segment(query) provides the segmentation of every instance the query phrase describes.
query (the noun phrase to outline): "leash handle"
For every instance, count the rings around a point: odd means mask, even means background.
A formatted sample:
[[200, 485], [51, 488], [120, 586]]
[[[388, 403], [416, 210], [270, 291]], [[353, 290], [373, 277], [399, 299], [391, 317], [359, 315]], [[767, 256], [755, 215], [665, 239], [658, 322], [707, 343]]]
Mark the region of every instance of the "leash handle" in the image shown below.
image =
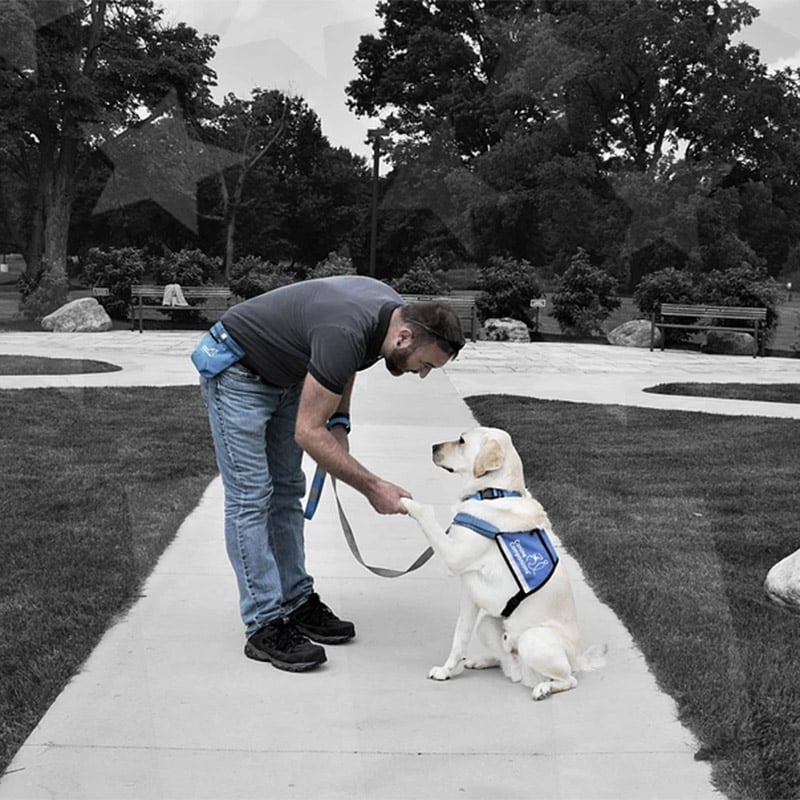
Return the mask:
[[331, 481], [336, 502], [340, 522], [344, 536], [350, 550], [357, 562], [376, 575], [388, 578], [393, 578], [402, 576], [418, 569], [426, 563], [433, 555], [433, 550], [429, 546], [406, 570], [399, 570], [388, 568], [372, 566], [365, 562], [359, 550], [351, 527], [342, 507], [338, 494], [336, 479], [331, 476]]

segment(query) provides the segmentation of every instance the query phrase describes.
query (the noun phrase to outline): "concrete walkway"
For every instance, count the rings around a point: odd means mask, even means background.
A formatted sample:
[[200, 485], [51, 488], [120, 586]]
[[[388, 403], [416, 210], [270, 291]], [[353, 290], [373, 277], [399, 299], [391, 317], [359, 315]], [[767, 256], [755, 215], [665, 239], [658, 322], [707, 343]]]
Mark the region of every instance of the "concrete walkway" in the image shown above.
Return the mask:
[[[428, 669], [446, 657], [457, 609], [458, 586], [435, 558], [419, 571], [394, 581], [375, 577], [356, 564], [345, 547], [327, 486], [318, 513], [307, 529], [308, 562], [324, 601], [357, 624], [358, 638], [347, 646], [327, 647], [329, 662], [316, 672], [295, 676], [246, 659], [233, 582], [222, 542], [222, 490], [215, 479], [160, 560], [133, 609], [110, 630], [25, 743], [0, 782], [0, 799], [247, 798], [332, 798], [592, 800], [603, 798], [714, 798], [708, 765], [693, 759], [697, 743], [677, 721], [672, 700], [660, 692], [626, 629], [585, 583], [579, 565], [561, 548], [573, 581], [585, 644], [608, 643], [607, 668], [583, 676], [578, 690], [534, 704], [525, 688], [506, 681], [498, 671], [471, 672], [442, 684], [425, 679]], [[655, 353], [589, 345], [481, 343], [467, 346], [457, 362], [419, 382], [414, 376], [394, 379], [379, 365], [358, 376], [353, 406], [352, 452], [372, 469], [409, 489], [420, 500], [436, 504], [444, 523], [458, 488], [455, 479], [429, 463], [430, 443], [451, 437], [475, 423], [462, 397], [499, 392], [578, 401], [655, 406], [743, 414], [798, 416], [797, 406], [689, 399], [640, 393], [643, 386], [675, 380], [791, 382], [799, 379], [800, 361], [712, 356], [681, 352]], [[0, 388], [37, 386], [168, 385], [197, 383], [188, 355], [200, 334], [115, 332], [104, 334], [3, 334], [0, 353], [91, 358], [122, 365], [121, 372], [74, 376], [0, 377]], [[376, 516], [363, 498], [343, 486], [342, 498], [367, 560], [384, 566], [407, 567], [426, 545], [414, 524], [406, 518]]]

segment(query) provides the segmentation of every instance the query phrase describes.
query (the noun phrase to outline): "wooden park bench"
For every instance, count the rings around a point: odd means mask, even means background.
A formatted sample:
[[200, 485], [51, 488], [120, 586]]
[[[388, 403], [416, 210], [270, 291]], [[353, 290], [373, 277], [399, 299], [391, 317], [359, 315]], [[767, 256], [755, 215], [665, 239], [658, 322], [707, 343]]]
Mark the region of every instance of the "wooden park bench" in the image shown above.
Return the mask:
[[219, 312], [219, 316], [237, 300], [228, 287], [204, 285], [198, 286], [181, 286], [181, 291], [189, 306], [163, 304], [164, 295], [166, 286], [153, 284], [133, 284], [131, 288], [131, 330], [135, 330], [138, 319], [139, 333], [143, 332], [143, 320], [145, 311], [156, 311], [161, 313], [186, 311], [203, 312]]
[[448, 304], [454, 311], [458, 317], [465, 336], [476, 342], [479, 326], [474, 295], [463, 293], [465, 294], [442, 295], [401, 294], [401, 298], [408, 303], [419, 302], [440, 302]]
[[[761, 326], [766, 320], [767, 308], [662, 303], [660, 309], [651, 315], [651, 333], [650, 350], [654, 350], [655, 330], [661, 328], [662, 336], [661, 350], [664, 350], [665, 337], [664, 329], [684, 329], [693, 331], [714, 330], [736, 331], [751, 333], [754, 338], [753, 358], [757, 356], [760, 349], [760, 340]], [[719, 321], [733, 321], [741, 324], [730, 326], [719, 326]], [[681, 322], [676, 318], [684, 318]]]

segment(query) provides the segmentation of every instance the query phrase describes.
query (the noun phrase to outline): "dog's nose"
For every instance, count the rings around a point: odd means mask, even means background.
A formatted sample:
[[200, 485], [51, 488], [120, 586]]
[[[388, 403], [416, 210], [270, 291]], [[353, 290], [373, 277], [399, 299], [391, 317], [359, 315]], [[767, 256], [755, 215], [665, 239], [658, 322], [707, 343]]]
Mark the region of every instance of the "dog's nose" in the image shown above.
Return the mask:
[[442, 445], [442, 443], [438, 443], [433, 445], [432, 446], [432, 454], [434, 455], [441, 449]]

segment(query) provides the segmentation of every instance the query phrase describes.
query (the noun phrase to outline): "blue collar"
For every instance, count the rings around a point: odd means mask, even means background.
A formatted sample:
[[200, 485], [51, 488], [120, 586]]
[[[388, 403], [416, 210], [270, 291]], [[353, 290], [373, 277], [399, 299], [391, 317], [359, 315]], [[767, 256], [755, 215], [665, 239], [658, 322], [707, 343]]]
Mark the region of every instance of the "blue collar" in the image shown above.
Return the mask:
[[520, 497], [522, 496], [520, 492], [494, 488], [487, 488], [463, 498], [462, 499], [463, 501], [475, 499], [476, 500], [497, 499], [507, 497]]

